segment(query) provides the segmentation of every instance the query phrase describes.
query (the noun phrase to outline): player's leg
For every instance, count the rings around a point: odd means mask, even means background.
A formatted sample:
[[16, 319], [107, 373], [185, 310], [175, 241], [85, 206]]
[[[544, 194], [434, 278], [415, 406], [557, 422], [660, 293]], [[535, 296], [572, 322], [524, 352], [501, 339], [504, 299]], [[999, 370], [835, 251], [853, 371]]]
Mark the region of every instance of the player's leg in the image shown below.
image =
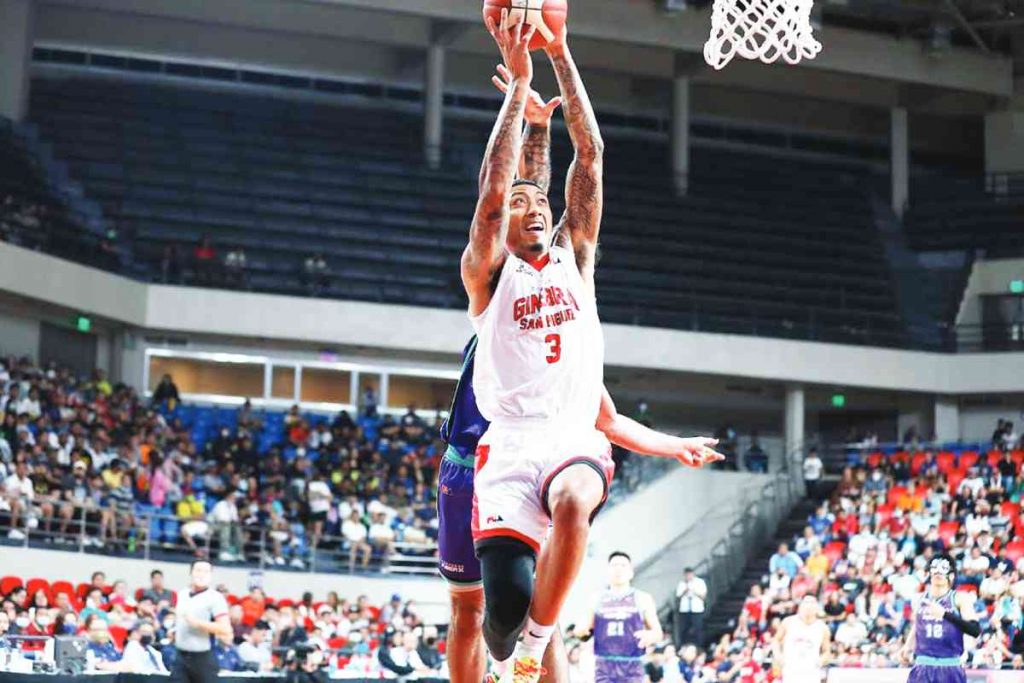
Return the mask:
[[530, 614], [532, 621], [544, 625], [554, 625], [581, 567], [586, 551], [591, 520], [605, 499], [607, 491], [607, 480], [589, 460], [570, 465], [553, 476], [547, 487], [545, 498], [552, 522], [552, 532], [546, 543], [558, 551], [543, 554], [538, 568], [535, 595]]
[[532, 547], [516, 538], [502, 538], [494, 537], [478, 549], [482, 572], [485, 597], [485, 610], [483, 628], [483, 635], [491, 655], [499, 662], [504, 662], [512, 656], [519, 636], [526, 624], [534, 588], [534, 574], [536, 567], [536, 555]]
[[540, 683], [569, 683], [568, 666], [568, 657], [563, 638], [556, 628], [544, 655], [543, 666], [545, 673], [540, 679]]
[[484, 592], [482, 586], [473, 589], [462, 591], [454, 590], [450, 592], [451, 604], [451, 617], [446, 652], [450, 670], [450, 680], [454, 683], [480, 683], [486, 673], [487, 657], [481, 630], [484, 616]]

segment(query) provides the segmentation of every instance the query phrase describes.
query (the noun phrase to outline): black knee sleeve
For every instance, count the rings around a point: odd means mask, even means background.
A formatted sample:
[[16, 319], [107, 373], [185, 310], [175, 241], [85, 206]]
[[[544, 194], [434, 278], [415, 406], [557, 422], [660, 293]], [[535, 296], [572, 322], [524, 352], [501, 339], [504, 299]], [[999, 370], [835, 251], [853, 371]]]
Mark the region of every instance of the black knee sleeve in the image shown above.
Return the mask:
[[531, 603], [536, 559], [533, 549], [524, 543], [513, 539], [493, 539], [486, 546], [479, 549], [485, 598], [485, 610], [483, 634], [489, 650], [496, 659], [504, 660], [512, 655], [519, 635], [526, 621]]

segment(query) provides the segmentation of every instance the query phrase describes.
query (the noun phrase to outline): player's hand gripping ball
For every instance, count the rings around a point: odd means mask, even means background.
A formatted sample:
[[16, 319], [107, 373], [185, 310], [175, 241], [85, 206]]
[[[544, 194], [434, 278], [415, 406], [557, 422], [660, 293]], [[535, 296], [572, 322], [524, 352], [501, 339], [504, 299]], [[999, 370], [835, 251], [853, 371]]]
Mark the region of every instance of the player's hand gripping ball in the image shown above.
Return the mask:
[[[501, 28], [506, 29], [521, 21], [525, 21], [526, 27], [532, 26], [536, 29], [529, 46], [531, 50], [543, 49], [562, 32], [567, 16], [567, 0], [485, 0], [483, 10], [485, 20], [490, 17]], [[502, 10], [508, 10], [506, 26], [500, 26]]]

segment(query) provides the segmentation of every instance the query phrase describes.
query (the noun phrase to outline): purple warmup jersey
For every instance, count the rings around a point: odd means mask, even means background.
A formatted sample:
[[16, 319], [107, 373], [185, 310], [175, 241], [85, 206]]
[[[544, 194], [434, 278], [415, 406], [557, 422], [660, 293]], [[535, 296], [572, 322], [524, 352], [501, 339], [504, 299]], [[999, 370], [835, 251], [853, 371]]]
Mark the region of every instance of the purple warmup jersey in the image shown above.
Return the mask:
[[[964, 633], [952, 624], [944, 620], [934, 621], [927, 616], [925, 608], [926, 603], [923, 599], [916, 607], [914, 616], [916, 638], [915, 655], [943, 659], [960, 658], [964, 651]], [[957, 612], [953, 599], [953, 591], [936, 600], [926, 597], [926, 599], [938, 603], [947, 611]]]

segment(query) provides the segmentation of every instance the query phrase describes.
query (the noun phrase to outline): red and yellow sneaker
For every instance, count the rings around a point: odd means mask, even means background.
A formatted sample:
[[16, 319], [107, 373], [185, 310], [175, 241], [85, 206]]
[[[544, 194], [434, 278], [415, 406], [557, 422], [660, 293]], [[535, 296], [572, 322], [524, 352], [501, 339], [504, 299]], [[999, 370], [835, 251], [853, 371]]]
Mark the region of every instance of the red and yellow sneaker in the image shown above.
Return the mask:
[[532, 656], [524, 655], [516, 658], [512, 666], [512, 674], [511, 683], [538, 683], [542, 675], [547, 673], [542, 667], [540, 661]]

